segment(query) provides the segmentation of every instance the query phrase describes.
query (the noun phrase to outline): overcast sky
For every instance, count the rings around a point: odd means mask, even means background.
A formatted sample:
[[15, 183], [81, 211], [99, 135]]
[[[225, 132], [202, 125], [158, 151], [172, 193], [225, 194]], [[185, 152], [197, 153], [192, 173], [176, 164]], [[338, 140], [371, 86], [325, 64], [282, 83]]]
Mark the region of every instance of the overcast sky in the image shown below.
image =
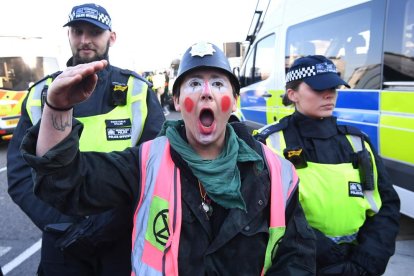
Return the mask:
[[[117, 41], [110, 51], [110, 61], [115, 65], [136, 70], [150, 70], [168, 67], [171, 61], [179, 56], [192, 44], [201, 40], [209, 41], [222, 47], [223, 42], [243, 41], [246, 37], [256, 6], [257, 0], [106, 0], [101, 0], [93, 2], [105, 7], [111, 15], [113, 30], [117, 32]], [[11, 1], [2, 0], [0, 22], [0, 35], [23, 35], [40, 36], [50, 39], [61, 46], [62, 51], [65, 61], [70, 55], [70, 49], [68, 45], [66, 28], [61, 27], [67, 22], [68, 14], [73, 6], [91, 1], [67, 0], [15, 0]]]

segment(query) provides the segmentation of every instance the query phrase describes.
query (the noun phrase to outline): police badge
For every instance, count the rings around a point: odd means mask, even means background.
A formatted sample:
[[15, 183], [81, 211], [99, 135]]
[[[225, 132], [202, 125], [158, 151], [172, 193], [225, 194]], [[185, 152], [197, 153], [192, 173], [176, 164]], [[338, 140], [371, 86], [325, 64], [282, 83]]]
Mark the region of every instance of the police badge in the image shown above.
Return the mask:
[[212, 44], [205, 42], [200, 42], [198, 43], [193, 45], [190, 52], [191, 54], [191, 56], [197, 56], [202, 57], [206, 55], [213, 55], [215, 51]]

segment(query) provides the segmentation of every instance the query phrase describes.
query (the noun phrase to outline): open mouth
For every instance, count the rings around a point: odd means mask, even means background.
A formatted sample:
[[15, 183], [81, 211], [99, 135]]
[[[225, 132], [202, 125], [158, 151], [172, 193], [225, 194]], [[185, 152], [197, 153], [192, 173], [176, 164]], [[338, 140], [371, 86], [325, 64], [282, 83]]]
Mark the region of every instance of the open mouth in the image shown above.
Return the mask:
[[210, 127], [212, 124], [214, 120], [214, 115], [212, 111], [208, 109], [203, 109], [205, 110], [202, 110], [199, 117], [201, 124], [205, 127]]
[[210, 109], [203, 109], [200, 113], [199, 117], [200, 127], [201, 132], [205, 134], [211, 133], [213, 131], [214, 123], [215, 120], [213, 111]]

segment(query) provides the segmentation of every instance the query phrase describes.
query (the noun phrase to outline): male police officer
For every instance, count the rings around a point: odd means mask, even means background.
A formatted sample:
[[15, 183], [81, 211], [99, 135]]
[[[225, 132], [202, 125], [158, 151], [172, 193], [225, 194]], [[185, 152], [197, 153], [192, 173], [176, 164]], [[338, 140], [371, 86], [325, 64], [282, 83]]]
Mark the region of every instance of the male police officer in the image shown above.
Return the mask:
[[[132, 206], [113, 209], [103, 213], [87, 217], [70, 217], [62, 214], [33, 195], [33, 185], [30, 168], [20, 156], [19, 149], [24, 133], [40, 119], [47, 94], [47, 88], [60, 71], [43, 79], [30, 88], [29, 93], [22, 106], [22, 116], [8, 149], [8, 173], [9, 193], [13, 199], [30, 218], [43, 232], [41, 259], [39, 267], [39, 275], [129, 275], [131, 270], [130, 259], [132, 220]], [[105, 152], [124, 149], [155, 137], [159, 131], [165, 118], [161, 107], [155, 95], [149, 88], [148, 83], [136, 73], [109, 65], [99, 73], [99, 79], [92, 97], [74, 108], [74, 116], [84, 124], [80, 147], [82, 151], [100, 151]], [[112, 31], [110, 16], [103, 7], [93, 4], [84, 4], [73, 8], [69, 16], [69, 21], [63, 26], [68, 26], [68, 36], [73, 55], [67, 63], [68, 67], [103, 59], [108, 60], [109, 47], [115, 43], [116, 33]]]

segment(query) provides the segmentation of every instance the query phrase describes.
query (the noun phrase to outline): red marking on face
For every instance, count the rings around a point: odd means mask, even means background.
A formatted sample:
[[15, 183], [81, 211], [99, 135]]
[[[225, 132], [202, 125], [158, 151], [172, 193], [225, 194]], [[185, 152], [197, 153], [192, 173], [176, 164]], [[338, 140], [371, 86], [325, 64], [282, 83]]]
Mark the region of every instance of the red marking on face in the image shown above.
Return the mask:
[[229, 109], [231, 104], [231, 100], [229, 96], [223, 96], [221, 104], [221, 107], [223, 112], [227, 112]]
[[206, 79], [204, 82], [203, 92], [206, 92], [207, 89], [209, 89], [209, 83]]
[[193, 100], [187, 97], [186, 99], [185, 97], [184, 104], [185, 108], [188, 113], [191, 113], [194, 107], [194, 103]]

